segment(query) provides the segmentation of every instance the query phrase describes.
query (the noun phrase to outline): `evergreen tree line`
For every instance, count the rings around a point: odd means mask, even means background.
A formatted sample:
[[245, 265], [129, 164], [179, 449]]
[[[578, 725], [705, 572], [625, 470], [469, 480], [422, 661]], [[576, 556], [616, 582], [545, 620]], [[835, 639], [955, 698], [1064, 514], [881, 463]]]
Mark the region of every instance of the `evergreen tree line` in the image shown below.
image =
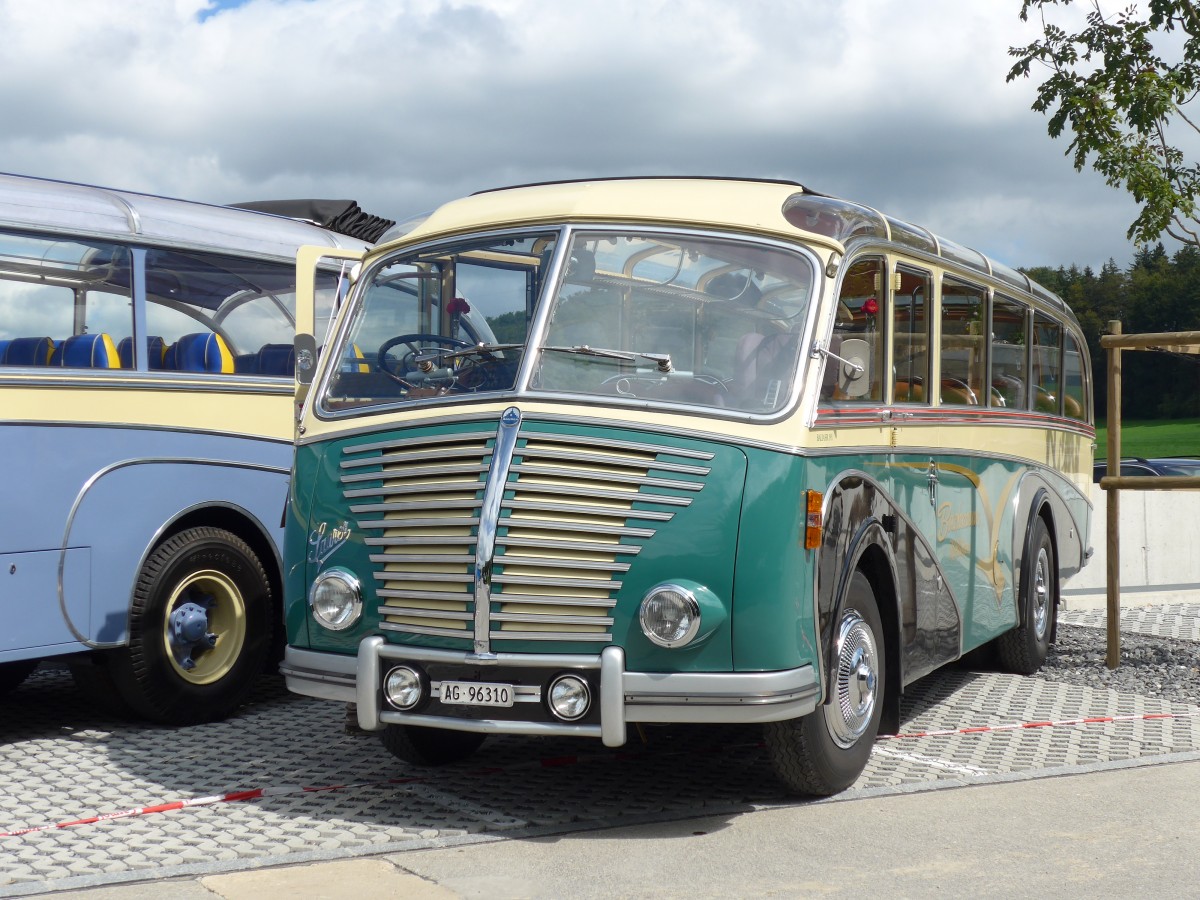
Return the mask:
[[[1107, 415], [1107, 354], [1100, 346], [1100, 337], [1107, 332], [1109, 320], [1120, 320], [1125, 334], [1192, 331], [1200, 331], [1200, 249], [1189, 244], [1170, 256], [1161, 244], [1140, 248], [1129, 268], [1121, 269], [1111, 257], [1098, 274], [1089, 267], [1036, 267], [1023, 270], [1034, 280], [1060, 295], [1079, 318], [1089, 347], [1093, 371], [1095, 413], [1100, 420]], [[1132, 420], [1200, 418], [1200, 355], [1138, 350], [1122, 353], [1122, 418]]]

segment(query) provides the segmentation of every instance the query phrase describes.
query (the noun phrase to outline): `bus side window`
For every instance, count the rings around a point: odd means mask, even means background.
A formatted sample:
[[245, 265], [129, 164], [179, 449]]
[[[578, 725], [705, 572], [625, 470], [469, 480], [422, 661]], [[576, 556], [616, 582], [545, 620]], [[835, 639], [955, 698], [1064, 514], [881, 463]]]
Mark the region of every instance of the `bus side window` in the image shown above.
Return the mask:
[[940, 348], [941, 370], [940, 400], [941, 404], [964, 405], [985, 405], [987, 397], [984, 388], [985, 360], [983, 329], [985, 318], [985, 305], [984, 292], [981, 288], [946, 279], [943, 283], [941, 314], [941, 344]]
[[894, 385], [892, 395], [892, 402], [928, 403], [931, 398], [926, 390], [929, 374], [929, 332], [928, 299], [930, 295], [930, 277], [928, 273], [898, 267], [899, 286], [893, 298], [892, 311], [892, 328]]
[[1064, 367], [1063, 380], [1064, 414], [1071, 418], [1084, 421], [1088, 420], [1088, 388], [1084, 380], [1085, 376], [1080, 345], [1072, 334], [1066, 333], [1064, 337]]
[[1032, 357], [1034, 391], [1034, 410], [1061, 415], [1062, 408], [1061, 395], [1061, 353], [1062, 326], [1042, 313], [1036, 313], [1034, 319]]
[[[152, 358], [150, 368], [216, 374], [240, 374], [288, 378], [294, 371], [293, 343], [295, 295], [295, 268], [280, 263], [195, 251], [153, 249], [147, 252], [146, 267], [147, 300], [146, 315], [148, 333], [166, 341], [160, 367]], [[333, 273], [322, 273], [320, 286], [327, 290], [335, 282]]]
[[991, 338], [990, 406], [1017, 409], [1028, 409], [1029, 385], [1027, 358], [1026, 325], [1028, 318], [1028, 308], [1013, 300], [997, 295], [993, 303]]
[[3, 365], [109, 369], [121, 367], [115, 342], [131, 334], [133, 318], [130, 297], [130, 256], [127, 248], [107, 243], [15, 233], [0, 233], [0, 256], [9, 266], [0, 277], [0, 361]]
[[884, 279], [884, 265], [882, 259], [870, 258], [857, 261], [846, 271], [840, 290], [829, 350], [842, 360], [831, 356], [826, 359], [821, 400], [882, 401], [883, 370], [882, 302]]

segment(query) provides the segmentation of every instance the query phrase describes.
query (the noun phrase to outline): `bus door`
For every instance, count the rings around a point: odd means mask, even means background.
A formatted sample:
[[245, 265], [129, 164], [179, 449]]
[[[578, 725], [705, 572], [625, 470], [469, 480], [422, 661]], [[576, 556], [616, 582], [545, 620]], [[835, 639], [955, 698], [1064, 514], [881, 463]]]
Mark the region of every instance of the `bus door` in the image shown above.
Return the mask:
[[[366, 251], [316, 246], [304, 246], [298, 249], [296, 288], [296, 324], [294, 340], [295, 358], [295, 411], [297, 423], [314, 376], [319, 347], [317, 336], [317, 280], [316, 276], [318, 264], [324, 258], [361, 261]], [[339, 279], [338, 296], [335, 300], [334, 318], [345, 288]], [[321, 329], [322, 339], [327, 338], [333, 324], [331, 319], [327, 328]], [[350, 280], [357, 274], [357, 267], [352, 272]]]

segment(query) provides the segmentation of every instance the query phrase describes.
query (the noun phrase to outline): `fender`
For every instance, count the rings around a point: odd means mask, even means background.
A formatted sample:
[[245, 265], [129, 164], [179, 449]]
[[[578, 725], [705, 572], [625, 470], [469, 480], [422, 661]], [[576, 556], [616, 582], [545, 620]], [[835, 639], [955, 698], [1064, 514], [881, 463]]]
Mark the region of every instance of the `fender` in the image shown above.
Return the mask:
[[[893, 599], [899, 597], [895, 587], [898, 583], [896, 563], [886, 530], [878, 519], [871, 517], [864, 520], [855, 532], [850, 542], [848, 552], [841, 565], [829, 621], [823, 624], [821, 630], [822, 665], [824, 684], [828, 685], [832, 680], [836, 659], [832, 646], [835, 623], [839, 621], [845, 604], [851, 579], [864, 553], [872, 547], [879, 547], [887, 561]], [[876, 596], [876, 602], [881, 605], [885, 598]], [[896, 651], [889, 648], [889, 656], [896, 655]], [[895, 608], [894, 613], [898, 622], [899, 610]], [[903, 662], [901, 658], [899, 668], [903, 671]]]
[[1034, 517], [1043, 509], [1048, 509], [1049, 525], [1057, 556], [1056, 563], [1060, 578], [1068, 578], [1079, 571], [1085, 563], [1085, 543], [1092, 504], [1069, 482], [1043, 470], [1031, 469], [1022, 478], [1015, 500], [1012, 523], [1013, 531], [1012, 538], [1014, 578], [1019, 578], [1025, 556], [1027, 534]]
[[[1024, 603], [1020, 602], [1021, 595], [1027, 574], [1027, 561], [1031, 558], [1034, 551], [1030, 541], [1034, 523], [1044, 508], [1048, 509], [1048, 528], [1052, 544], [1055, 548], [1056, 564], [1052, 573], [1055, 580], [1055, 597], [1059, 595], [1058, 584], [1059, 574], [1057, 562], [1059, 543], [1053, 505], [1050, 501], [1050, 492], [1041, 486], [1034, 494], [1024, 520], [1024, 533], [1020, 541], [1014, 541], [1014, 547], [1019, 549], [1019, 555], [1014, 559], [1017, 617], [1018, 627], [1026, 624], [1027, 611]], [[1055, 642], [1057, 619], [1057, 611], [1052, 609], [1050, 641]]]
[[905, 686], [962, 654], [963, 614], [931, 544], [878, 481], [859, 470], [840, 472], [827, 491], [824, 512], [825, 533], [815, 569], [814, 603], [819, 632], [820, 669], [827, 685], [833, 665], [832, 643], [835, 623], [843, 608], [850, 578], [870, 548], [878, 548], [884, 562], [874, 566], [876, 579], [887, 579], [887, 584], [878, 584], [878, 602], [885, 627], [889, 628], [888, 671], [898, 696]]
[[[262, 560], [264, 565], [278, 564], [282, 530], [262, 523], [276, 521], [287, 491], [288, 470], [273, 465], [211, 459], [143, 458], [119, 462], [100, 470], [81, 488], [67, 520], [62, 538], [57, 590], [64, 623], [79, 642], [92, 649], [122, 646], [128, 637], [128, 613], [136, 581], [148, 555], [174, 522], [198, 509], [216, 507], [241, 516], [267, 537], [276, 557]], [[76, 546], [91, 547], [90, 620], [76, 622], [68, 612], [74, 606], [64, 592], [70, 583], [67, 550]], [[119, 529], [112, 527], [112, 510], [130, 502], [137, 497], [136, 516], [125, 516]]]

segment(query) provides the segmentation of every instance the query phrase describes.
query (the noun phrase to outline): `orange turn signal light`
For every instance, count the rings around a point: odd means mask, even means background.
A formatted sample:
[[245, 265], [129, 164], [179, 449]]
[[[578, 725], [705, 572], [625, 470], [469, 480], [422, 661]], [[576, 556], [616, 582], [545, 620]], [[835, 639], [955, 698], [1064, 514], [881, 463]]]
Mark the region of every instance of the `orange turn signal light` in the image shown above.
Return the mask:
[[805, 549], [815, 549], [820, 546], [822, 538], [822, 516], [823, 494], [813, 489], [806, 492], [806, 517], [804, 545]]

